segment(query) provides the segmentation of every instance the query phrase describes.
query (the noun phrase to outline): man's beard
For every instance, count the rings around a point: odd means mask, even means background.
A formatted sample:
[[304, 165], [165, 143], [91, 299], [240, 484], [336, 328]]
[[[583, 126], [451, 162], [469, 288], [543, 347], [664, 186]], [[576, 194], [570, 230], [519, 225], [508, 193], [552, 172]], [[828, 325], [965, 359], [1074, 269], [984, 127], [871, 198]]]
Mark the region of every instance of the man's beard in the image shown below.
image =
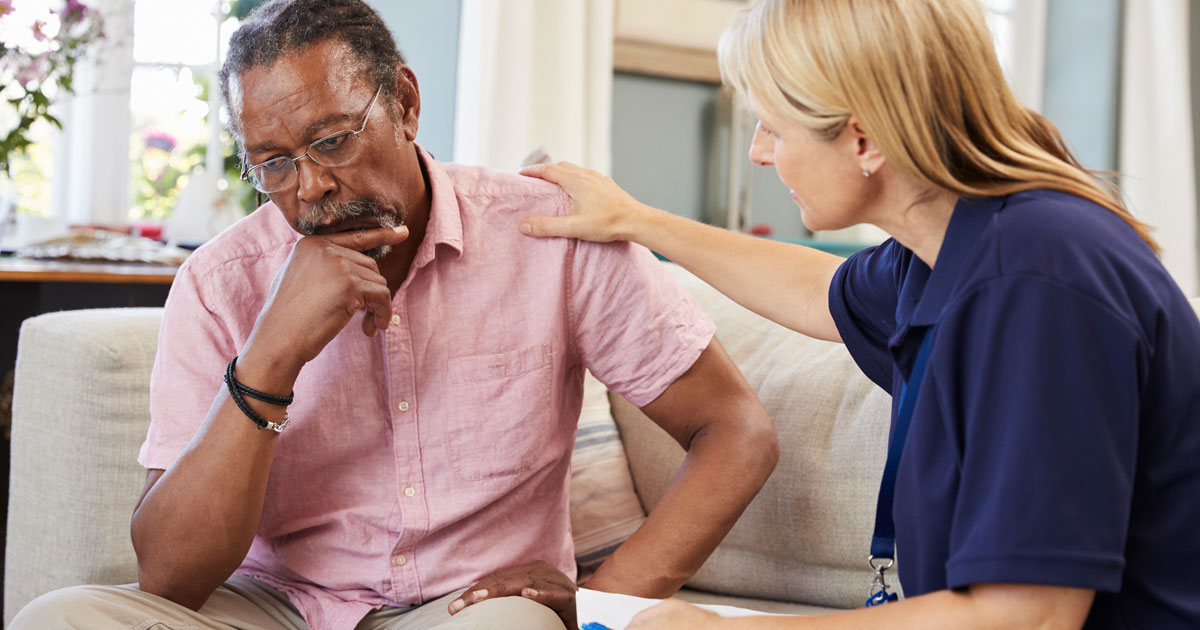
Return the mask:
[[[309, 206], [307, 211], [298, 220], [296, 229], [309, 236], [339, 231], [338, 227], [341, 223], [355, 219], [367, 218], [374, 219], [380, 227], [394, 228], [401, 223], [395, 215], [382, 209], [374, 202], [364, 198], [360, 198], [345, 202], [326, 200]], [[381, 260], [392, 251], [392, 245], [384, 245], [362, 252], [375, 260]], [[357, 229], [371, 229], [377, 226], [365, 226]]]

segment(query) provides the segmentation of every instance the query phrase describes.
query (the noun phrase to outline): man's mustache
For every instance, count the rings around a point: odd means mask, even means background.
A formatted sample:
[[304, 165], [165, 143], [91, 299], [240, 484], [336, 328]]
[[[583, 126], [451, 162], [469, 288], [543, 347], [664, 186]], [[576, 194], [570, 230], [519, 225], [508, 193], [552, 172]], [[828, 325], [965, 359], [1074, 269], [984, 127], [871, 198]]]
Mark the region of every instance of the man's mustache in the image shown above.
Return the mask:
[[337, 231], [336, 226], [349, 220], [363, 218], [369, 218], [377, 220], [380, 227], [397, 227], [397, 216], [382, 209], [373, 201], [363, 198], [343, 202], [328, 200], [309, 206], [307, 211], [298, 219], [297, 228], [300, 232], [310, 236], [329, 231]]
[[[380, 208], [375, 202], [362, 198], [342, 202], [329, 200], [311, 205], [297, 221], [297, 228], [300, 232], [309, 236], [339, 231], [338, 226], [348, 221], [363, 218], [374, 219], [377, 226], [362, 226], [361, 229], [368, 229], [372, 227], [396, 227], [401, 223], [397, 216]], [[382, 260], [394, 249], [389, 245], [384, 245], [362, 252], [375, 260]]]

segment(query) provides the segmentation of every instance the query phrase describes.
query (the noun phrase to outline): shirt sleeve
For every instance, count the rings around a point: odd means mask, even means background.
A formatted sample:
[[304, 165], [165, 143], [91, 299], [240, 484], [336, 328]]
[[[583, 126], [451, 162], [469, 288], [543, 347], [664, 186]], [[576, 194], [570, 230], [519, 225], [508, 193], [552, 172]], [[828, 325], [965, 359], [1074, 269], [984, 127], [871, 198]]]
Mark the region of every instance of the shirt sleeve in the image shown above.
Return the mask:
[[1132, 497], [1138, 436], [1139, 384], [1147, 358], [1141, 330], [1111, 307], [1065, 284], [1031, 274], [992, 280], [949, 308], [934, 330], [934, 349], [926, 382], [934, 386], [952, 442], [961, 445], [961, 470], [952, 522], [946, 574], [949, 588], [979, 583], [1016, 583], [1057, 585], [1112, 591], [1120, 589]]
[[875, 383], [886, 391], [892, 393], [893, 364], [888, 350], [888, 341], [895, 329], [901, 265], [905, 249], [890, 238], [881, 245], [857, 252], [839, 266], [831, 282], [829, 293], [829, 308], [843, 342], [860, 369]]
[[714, 336], [715, 325], [648, 249], [626, 242], [598, 244], [579, 241], [571, 262], [570, 305], [575, 344], [584, 364], [601, 382], [641, 408], [654, 400], [691, 367]]
[[173, 463], [203, 423], [218, 392], [223, 386], [224, 367], [238, 351], [221, 318], [207, 305], [195, 268], [185, 263], [173, 283], [164, 309], [155, 362], [151, 373], [150, 392], [151, 423], [138, 457], [139, 464], [148, 469], [165, 469]]

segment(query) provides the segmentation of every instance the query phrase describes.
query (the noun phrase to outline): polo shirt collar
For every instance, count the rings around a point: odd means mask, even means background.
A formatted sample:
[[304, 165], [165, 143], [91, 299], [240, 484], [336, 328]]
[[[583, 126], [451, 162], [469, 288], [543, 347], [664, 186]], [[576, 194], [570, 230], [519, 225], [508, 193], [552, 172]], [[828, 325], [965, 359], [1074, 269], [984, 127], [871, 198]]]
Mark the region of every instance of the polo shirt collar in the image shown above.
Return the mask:
[[458, 199], [454, 185], [443, 165], [437, 161], [425, 150], [417, 144], [418, 158], [427, 175], [431, 198], [431, 205], [425, 237], [414, 259], [413, 266], [422, 267], [433, 261], [438, 245], [446, 245], [461, 256], [463, 249], [463, 225]]
[[914, 254], [910, 258], [900, 290], [896, 314], [897, 328], [888, 343], [894, 357], [905, 373], [909, 370], [924, 329], [935, 324], [940, 318], [943, 310], [954, 295], [963, 276], [968, 271], [966, 264], [979, 237], [1006, 202], [1007, 197], [988, 197], [984, 198], [962, 198], [956, 203], [934, 268], [930, 268]]

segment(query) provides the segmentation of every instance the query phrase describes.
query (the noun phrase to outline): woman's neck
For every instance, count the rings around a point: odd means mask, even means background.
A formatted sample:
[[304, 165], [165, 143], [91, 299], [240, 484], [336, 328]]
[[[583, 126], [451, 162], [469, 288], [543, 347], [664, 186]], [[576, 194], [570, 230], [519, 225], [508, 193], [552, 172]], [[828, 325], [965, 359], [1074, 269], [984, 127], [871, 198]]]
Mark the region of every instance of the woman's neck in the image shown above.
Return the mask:
[[915, 188], [904, 190], [909, 186], [900, 186], [899, 194], [891, 196], [894, 200], [885, 211], [881, 212], [878, 220], [872, 222], [892, 236], [931, 268], [935, 266], [936, 260], [942, 246], [958, 197], [947, 191], [931, 191], [917, 192]]

